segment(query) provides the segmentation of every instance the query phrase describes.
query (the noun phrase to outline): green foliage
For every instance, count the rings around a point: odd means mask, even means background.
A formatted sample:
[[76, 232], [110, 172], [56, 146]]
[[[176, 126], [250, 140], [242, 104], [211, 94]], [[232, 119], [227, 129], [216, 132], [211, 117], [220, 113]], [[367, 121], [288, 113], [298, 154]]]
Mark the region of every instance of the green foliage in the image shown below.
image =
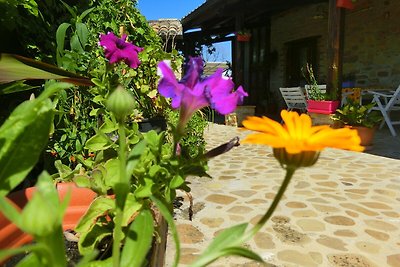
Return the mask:
[[[125, 141], [127, 145], [125, 171], [128, 178], [129, 184], [123, 187], [128, 190], [122, 205], [124, 214], [121, 223], [125, 234], [128, 230], [129, 220], [139, 211], [145, 209], [149, 206], [149, 198], [155, 196], [164, 200], [167, 205], [169, 212], [172, 212], [172, 202], [175, 198], [177, 190], [189, 190], [185, 178], [189, 175], [205, 176], [206, 159], [177, 157], [172, 152], [172, 145], [166, 142], [166, 136], [165, 132], [157, 134], [154, 130], [144, 133], [142, 139], [138, 139], [137, 124], [134, 128], [122, 127], [128, 136]], [[119, 168], [121, 161], [115, 158], [108, 158], [106, 154], [116, 155], [120, 149], [120, 145], [111, 139], [121, 134], [116, 128], [115, 122], [107, 121], [100, 128], [95, 136], [89, 139], [86, 145], [88, 149], [97, 154], [92, 164], [94, 170], [83, 173], [76, 174], [73, 179], [79, 185], [91, 188], [100, 195], [92, 204], [88, 211], [84, 216], [75, 230], [80, 233], [79, 248], [81, 253], [85, 254], [92, 250], [104, 238], [112, 234], [118, 213], [118, 198], [112, 199], [107, 195], [110, 191], [120, 196], [119, 190], [121, 181]]]
[[[3, 36], [12, 36], [12, 38], [3, 39], [0, 45], [0, 51], [19, 54], [39, 59], [51, 63], [55, 63], [55, 56], [56, 48], [54, 38], [57, 27], [63, 22], [69, 20], [70, 14], [64, 5], [59, 0], [48, 0], [44, 1], [30, 0], [18, 1], [13, 0], [9, 1], [0, 1], [0, 9], [5, 11], [5, 15], [0, 18], [0, 34]], [[85, 10], [88, 4], [87, 0], [82, 1], [77, 1], [76, 6], [76, 10]], [[66, 2], [72, 2], [70, 0]]]
[[[150, 118], [163, 114], [169, 103], [157, 93], [157, 65], [160, 60], [169, 59], [176, 69], [181, 65], [182, 59], [178, 52], [166, 53], [163, 49], [162, 41], [149, 25], [136, 7], [136, 1], [125, 0], [121, 1], [103, 0], [96, 1], [92, 0], [86, 10], [79, 9], [64, 4], [71, 16], [69, 20], [60, 24], [56, 33], [57, 51], [57, 61], [59, 66], [70, 71], [86, 76], [91, 76], [95, 86], [88, 89], [84, 88], [70, 92], [64, 92], [58, 96], [58, 102], [54, 135], [47, 151], [65, 164], [73, 167], [79, 162], [87, 160], [90, 156], [85, 144], [102, 122], [109, 119], [110, 115], [105, 107], [105, 100], [109, 95], [119, 84], [126, 90], [130, 91], [135, 98], [137, 105], [131, 111], [130, 120], [137, 121], [143, 118]], [[136, 69], [130, 69], [124, 63], [111, 66], [104, 57], [103, 48], [98, 45], [100, 32], [104, 34], [110, 31], [116, 33], [124, 33], [128, 35], [128, 40], [141, 47], [146, 48], [139, 55], [142, 64]], [[102, 137], [97, 136], [97, 141]]]
[[375, 103], [370, 103], [366, 105], [362, 105], [356, 102], [349, 100], [348, 104], [345, 105], [339, 109], [336, 110], [336, 113], [331, 116], [332, 120], [338, 121], [346, 125], [355, 126], [364, 126], [370, 128], [375, 126], [382, 121], [382, 117], [379, 112], [370, 110], [375, 106]]
[[[53, 122], [54, 126], [47, 152], [54, 156], [57, 172], [52, 176], [57, 181], [73, 181], [80, 186], [90, 188], [98, 194], [75, 229], [80, 234], [79, 249], [84, 258], [80, 266], [143, 266], [155, 233], [153, 213], [153, 205], [157, 206], [170, 225], [176, 245], [179, 250], [179, 241], [172, 217], [173, 201], [176, 196], [176, 190], [190, 191], [186, 177], [191, 176], [207, 176], [207, 157], [204, 153], [203, 131], [207, 124], [205, 117], [198, 112], [187, 125], [186, 131], [171, 126], [172, 137], [165, 132], [158, 133], [154, 131], [139, 133], [136, 119], [164, 114], [169, 103], [157, 93], [157, 65], [160, 60], [169, 59], [175, 71], [181, 65], [182, 59], [178, 52], [166, 53], [160, 39], [136, 8], [136, 1], [92, 0], [88, 4], [70, 5], [70, 1], [47, 1], [48, 5], [57, 7], [51, 17], [41, 16], [42, 6], [34, 0], [24, 2], [23, 8], [28, 11], [29, 16], [21, 16], [20, 23], [30, 16], [38, 16], [43, 23], [53, 23], [40, 29], [38, 36], [42, 36], [47, 29], [55, 39], [42, 46], [38, 43], [29, 43], [38, 50], [45, 47], [36, 57], [54, 60], [55, 54], [58, 66], [70, 72], [90, 77], [94, 85], [90, 88], [79, 86], [70, 91], [63, 91], [65, 84], [50, 86], [35, 100], [22, 104], [0, 130], [0, 142], [6, 144], [0, 154], [0, 164], [3, 159], [5, 168], [0, 171], [0, 195], [4, 195], [19, 183], [35, 163], [48, 138]], [[44, 174], [39, 179], [37, 194], [20, 215], [2, 198], [0, 202], [3, 212], [23, 230], [33, 235], [37, 243], [24, 249], [34, 252], [26, 258], [21, 266], [66, 266], [64, 249], [62, 242], [62, 216], [68, 201], [60, 202], [48, 175]], [[128, 69], [125, 63], [110, 65], [104, 57], [103, 49], [98, 46], [98, 35], [109, 31], [128, 35], [128, 40], [145, 49], [139, 56], [142, 64], [136, 69]], [[239, 255], [258, 260], [257, 255], [239, 246], [242, 240], [237, 237], [244, 234], [245, 227], [237, 226], [224, 232], [206, 253], [211, 256], [201, 259], [207, 263], [225, 255]], [[98, 259], [93, 261], [94, 251], [99, 243], [111, 237], [113, 241], [112, 258], [104, 260]], [[119, 104], [122, 99], [112, 100], [115, 90], [128, 90], [136, 99], [138, 106], [134, 107], [130, 101], [121, 111]], [[170, 112], [171, 124], [178, 125], [178, 113]], [[17, 249], [0, 254], [0, 258], [21, 252]], [[53, 17], [59, 10], [64, 10], [63, 19]], [[14, 8], [22, 6], [16, 2], [10, 2]], [[181, 154], [175, 148], [181, 144]], [[179, 259], [179, 251], [175, 260], [177, 265]], [[135, 108], [130, 115], [125, 112]], [[21, 128], [11, 125], [21, 123]], [[43, 219], [37, 215], [45, 215]], [[185, 131], [188, 135], [183, 137]]]
[[302, 74], [310, 88], [309, 88], [307, 93], [308, 95], [308, 99], [313, 100], [319, 101], [328, 100], [336, 100], [337, 98], [337, 91], [335, 90], [331, 93], [325, 92], [323, 93], [321, 89], [318, 85], [318, 83], [316, 77], [315, 77], [313, 69], [311, 65], [307, 63], [306, 66], [306, 71], [302, 68], [301, 70]]
[[[149, 210], [142, 210], [130, 226], [127, 235], [129, 237], [125, 243], [124, 247], [122, 251], [121, 259], [121, 266], [126, 267], [139, 267], [143, 266], [147, 253], [150, 248], [152, 244], [153, 238], [154, 224], [152, 215]], [[137, 238], [137, 233], [141, 232], [141, 238]]]
[[47, 144], [53, 118], [53, 104], [48, 97], [57, 91], [72, 86], [69, 84], [55, 83], [48, 85], [43, 93], [37, 99], [26, 101], [19, 105], [0, 128], [0, 163], [2, 167], [0, 171], [0, 195], [3, 196], [16, 187], [26, 176], [34, 166], [38, 160], [42, 150]]
[[[195, 157], [201, 154], [205, 151], [205, 147], [206, 143], [203, 136], [204, 131], [207, 126], [208, 122], [206, 115], [200, 111], [195, 113], [188, 123], [186, 127], [186, 132], [185, 136], [181, 140], [180, 145], [182, 154], [187, 157]], [[169, 125], [176, 125], [178, 121], [179, 117], [179, 111], [169, 110], [167, 113], [167, 117]]]

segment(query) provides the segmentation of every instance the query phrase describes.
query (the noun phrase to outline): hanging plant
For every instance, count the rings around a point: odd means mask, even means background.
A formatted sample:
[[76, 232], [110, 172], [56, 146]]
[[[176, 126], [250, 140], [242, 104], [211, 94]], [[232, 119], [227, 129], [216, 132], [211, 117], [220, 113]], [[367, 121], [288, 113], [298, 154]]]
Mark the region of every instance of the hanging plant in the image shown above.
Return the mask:
[[354, 9], [354, 2], [355, 4], [356, 0], [337, 0], [336, 5], [338, 7], [348, 9]]
[[251, 35], [251, 33], [246, 31], [240, 31], [236, 33], [236, 37], [237, 41], [242, 42], [246, 42], [250, 41]]

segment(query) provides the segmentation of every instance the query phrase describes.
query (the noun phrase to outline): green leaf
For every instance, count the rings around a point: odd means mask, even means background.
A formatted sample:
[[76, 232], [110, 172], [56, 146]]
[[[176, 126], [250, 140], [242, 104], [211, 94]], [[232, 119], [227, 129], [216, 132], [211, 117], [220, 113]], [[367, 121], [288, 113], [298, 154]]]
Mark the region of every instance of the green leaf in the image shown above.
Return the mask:
[[110, 133], [118, 129], [118, 124], [115, 122], [106, 117], [105, 120], [105, 121], [101, 126], [100, 128], [101, 132], [106, 133]]
[[175, 189], [180, 187], [185, 181], [182, 176], [178, 175], [175, 175], [171, 181], [169, 185], [171, 189]]
[[25, 101], [16, 108], [0, 128], [0, 183], [0, 196], [4, 196], [23, 180], [36, 163], [42, 151], [47, 143], [53, 118], [53, 103], [48, 99], [43, 100], [38, 98], [31, 101]]
[[130, 152], [127, 159], [126, 171], [128, 176], [130, 177], [132, 175], [133, 171], [138, 163], [143, 152], [146, 148], [147, 141], [143, 140], [133, 147], [133, 148]]
[[84, 175], [77, 175], [79, 176], [75, 176], [73, 180], [74, 180], [74, 181], [78, 187], [84, 187], [89, 188], [91, 187], [91, 183], [89, 177], [88, 177]]
[[106, 227], [108, 226], [103, 224], [99, 225], [97, 222], [95, 225], [86, 232], [82, 232], [78, 243], [79, 252], [84, 255], [87, 254], [91, 254], [96, 247], [99, 242], [104, 238], [112, 235], [112, 228], [110, 227]]
[[89, 79], [70, 72], [64, 70], [53, 65], [48, 64], [24, 57], [10, 54], [2, 53], [0, 56], [0, 84], [7, 83], [20, 80], [39, 79], [55, 79], [63, 81], [72, 83], [78, 85], [90, 86], [94, 84]]
[[[84, 255], [81, 256], [83, 256], [79, 262], [76, 266], [77, 267], [82, 267], [95, 266], [97, 265], [90, 265], [90, 264], [95, 262], [94, 260], [98, 255], [99, 254], [97, 250], [95, 250], [90, 253], [88, 253]], [[109, 266], [111, 267], [113, 265], [102, 265], [105, 266]], [[111, 257], [107, 259], [112, 259], [112, 257]], [[104, 262], [108, 261], [106, 260], [107, 261], [102, 261]], [[101, 265], [99, 265], [96, 266], [100, 266]]]
[[89, 114], [89, 116], [97, 116], [98, 115], [98, 111], [101, 110], [99, 108], [95, 108], [91, 110]]
[[25, 267], [38, 266], [42, 265], [42, 263], [37, 253], [32, 253], [27, 255], [15, 266], [18, 267]]
[[120, 163], [119, 159], [115, 158], [114, 159], [108, 160], [105, 165], [106, 171], [107, 169], [105, 180], [104, 182], [106, 185], [114, 188], [117, 183], [120, 182]]
[[[0, 207], [1, 211], [5, 217], [14, 223], [18, 228], [22, 229], [23, 225], [22, 218], [21, 220], [21, 215], [12, 204], [11, 205], [9, 201], [6, 197], [2, 196], [4, 197], [0, 197]], [[1, 253], [0, 254], [1, 255], [2, 255]], [[1, 256], [0, 257], [1, 260]]]
[[81, 13], [81, 14], [78, 18], [78, 20], [83, 21], [83, 20], [86, 16], [87, 15], [95, 8], [93, 7], [94, 8], [90, 8]]
[[122, 226], [124, 227], [128, 225], [131, 219], [135, 212], [137, 212], [143, 205], [142, 203], [137, 200], [134, 194], [130, 193], [128, 193], [124, 207], [124, 211], [123, 212], [124, 216], [122, 222]]
[[79, 41], [84, 48], [88, 40], [88, 36], [89, 32], [85, 24], [80, 22], [77, 22], [76, 25], [76, 33], [79, 38]]
[[[103, 87], [105, 86], [102, 81], [103, 80], [101, 80], [97, 78], [92, 78], [91, 80], [96, 86]], [[99, 97], [99, 95], [94, 96], [97, 97]]]
[[77, 16], [77, 15], [73, 9], [74, 8], [71, 8], [68, 4], [61, 0], [60, 0], [61, 2], [67, 9], [70, 13], [73, 18], [76, 18]]
[[94, 102], [99, 104], [100, 103], [104, 102], [105, 100], [105, 98], [101, 95], [97, 95], [91, 100]]
[[144, 183], [140, 184], [134, 193], [137, 198], [145, 198], [150, 197], [153, 193], [152, 189], [154, 184], [155, 184], [153, 180], [148, 178], [144, 178]]
[[24, 81], [18, 81], [14, 82], [5, 84], [0, 84], [0, 94], [7, 94], [19, 92], [29, 90], [36, 88], [38, 88], [37, 86], [33, 86], [25, 84]]
[[[105, 260], [99, 261], [101, 260], [89, 262], [87, 263], [80, 264], [76, 267], [112, 267], [113, 265], [113, 259], [114, 258], [110, 257]], [[83, 256], [86, 257], [86, 255]], [[88, 253], [87, 255], [89, 255]]]
[[22, 246], [18, 248], [8, 249], [0, 250], [0, 262], [4, 260], [9, 257], [11, 257], [15, 255], [24, 253], [29, 252], [35, 249], [42, 248], [44, 247], [38, 244], [31, 244], [33, 245], [28, 245]]
[[[68, 23], [62, 23], [57, 29], [56, 34], [57, 52], [61, 57], [64, 53], [64, 46], [66, 33], [67, 29], [72, 25]], [[59, 66], [60, 64], [60, 62], [56, 62], [58, 63]]]
[[21, 214], [22, 229], [26, 232], [36, 237], [45, 237], [52, 233], [55, 233], [61, 227], [62, 223], [63, 211], [60, 207], [58, 194], [50, 176], [46, 173], [42, 173], [36, 185], [37, 190], [30, 201], [25, 206]]
[[98, 132], [98, 133], [86, 141], [85, 148], [91, 151], [96, 152], [94, 151], [104, 150], [110, 147], [112, 144], [111, 140], [103, 133], [102, 132]]
[[223, 250], [234, 247], [240, 245], [241, 239], [246, 230], [248, 223], [243, 223], [245, 224], [240, 224], [226, 229], [220, 233], [204, 251], [200, 256], [190, 267], [196, 267], [205, 266], [216, 260], [220, 257], [224, 255]]
[[92, 225], [97, 219], [98, 217], [102, 216], [107, 212], [115, 208], [115, 203], [112, 199], [104, 197], [97, 197], [91, 204], [89, 208], [85, 214], [80, 220], [78, 224], [75, 229], [76, 232], [83, 233], [88, 231]]
[[84, 51], [81, 44], [79, 40], [79, 38], [77, 34], [73, 34], [75, 35], [72, 35], [70, 42], [71, 49], [76, 52], [80, 52], [80, 53], [84, 52]]
[[170, 211], [164, 203], [153, 195], [149, 197], [155, 204], [159, 210], [160, 212], [167, 222], [171, 231], [175, 244], [175, 248], [176, 250], [174, 262], [172, 266], [175, 267], [177, 266], [179, 261], [180, 255], [180, 246], [178, 232], [177, 232], [175, 223]]
[[121, 267], [142, 267], [145, 260], [147, 253], [151, 246], [153, 238], [153, 232], [154, 230], [152, 213], [146, 209], [141, 211], [139, 215], [135, 219], [131, 225], [127, 234], [125, 244], [121, 256]]
[[[77, 169], [73, 170], [66, 165], [62, 164], [61, 160], [56, 160], [54, 164], [54, 165], [58, 172], [59, 179], [63, 181], [66, 181], [70, 179], [74, 176], [74, 174], [78, 172]], [[63, 136], [65, 136], [64, 134]]]
[[140, 88], [141, 92], [145, 94], [150, 90], [150, 87], [147, 85], [142, 85]]
[[245, 248], [239, 247], [230, 247], [225, 249], [224, 248], [221, 252], [221, 254], [219, 257], [234, 255], [243, 257], [254, 260], [260, 262], [264, 262], [262, 258], [259, 255], [252, 251]]

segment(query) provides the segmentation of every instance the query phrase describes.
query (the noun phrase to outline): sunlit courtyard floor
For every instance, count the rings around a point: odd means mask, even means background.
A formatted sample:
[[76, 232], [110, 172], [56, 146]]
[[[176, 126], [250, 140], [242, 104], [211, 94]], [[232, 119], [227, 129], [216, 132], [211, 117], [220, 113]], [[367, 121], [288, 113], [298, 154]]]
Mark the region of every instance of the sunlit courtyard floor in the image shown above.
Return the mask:
[[[384, 130], [379, 132], [375, 141], [375, 148], [368, 153], [359, 153], [332, 149], [324, 150], [315, 166], [298, 170], [272, 218], [267, 224], [255, 237], [245, 245], [255, 251], [269, 264], [265, 266], [361, 266], [400, 266], [400, 159], [400, 146], [399, 137], [390, 137]], [[185, 194], [182, 205], [175, 216], [181, 243], [181, 258], [179, 266], [185, 266], [194, 260], [207, 246], [218, 232], [225, 228], [245, 222], [255, 223], [269, 206], [284, 176], [284, 172], [274, 158], [270, 147], [250, 145], [242, 145], [208, 162], [212, 179], [194, 177], [190, 178], [194, 205], [194, 215], [190, 222], [187, 210], [189, 202]], [[236, 136], [242, 138], [250, 132], [231, 127], [211, 123], [205, 135], [210, 149]], [[252, 261], [236, 257], [219, 259], [211, 266], [264, 266]], [[171, 266], [175, 252], [172, 236], [169, 234], [166, 254], [166, 266]], [[369, 153], [384, 155], [385, 157], [373, 155]]]

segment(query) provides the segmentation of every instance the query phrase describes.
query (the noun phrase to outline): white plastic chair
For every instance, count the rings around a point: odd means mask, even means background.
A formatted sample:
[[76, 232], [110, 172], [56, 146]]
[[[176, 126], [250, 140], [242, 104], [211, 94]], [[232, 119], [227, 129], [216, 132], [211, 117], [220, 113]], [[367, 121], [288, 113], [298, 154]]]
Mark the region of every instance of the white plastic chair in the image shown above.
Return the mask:
[[284, 100], [287, 106], [287, 110], [289, 110], [289, 111], [294, 109], [299, 110], [303, 112], [306, 112], [307, 108], [307, 104], [305, 96], [301, 87], [281, 87], [283, 88], [279, 88], [279, 89]]
[[371, 101], [376, 103], [376, 106], [371, 109], [374, 110], [378, 110], [382, 113], [384, 120], [379, 127], [382, 128], [385, 123], [386, 123], [393, 137], [397, 135], [393, 125], [400, 125], [400, 120], [395, 120], [392, 118], [390, 113], [393, 111], [400, 110], [400, 86], [394, 91], [369, 91], [366, 93], [373, 94], [373, 100]]

